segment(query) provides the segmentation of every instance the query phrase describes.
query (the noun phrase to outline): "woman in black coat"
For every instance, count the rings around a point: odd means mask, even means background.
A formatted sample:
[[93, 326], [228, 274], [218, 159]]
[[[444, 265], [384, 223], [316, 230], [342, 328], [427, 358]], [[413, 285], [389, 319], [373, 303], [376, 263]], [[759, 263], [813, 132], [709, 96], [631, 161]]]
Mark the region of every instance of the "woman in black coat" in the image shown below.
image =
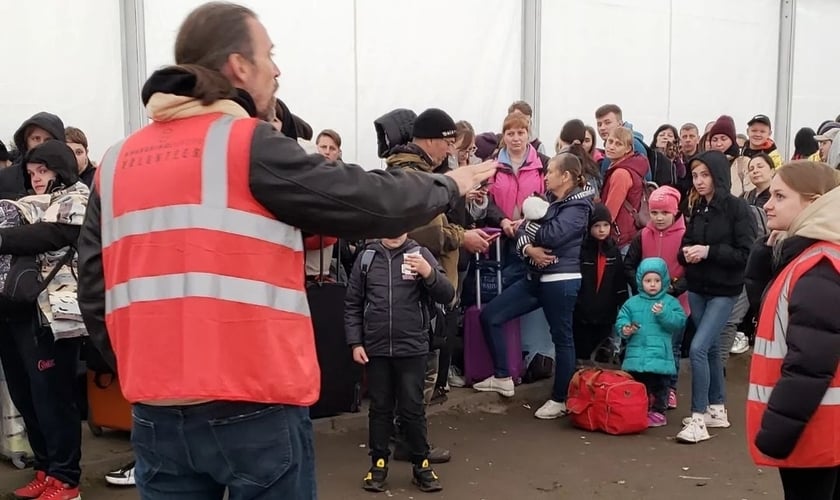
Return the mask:
[[840, 498], [840, 441], [836, 438], [840, 425], [840, 316], [836, 311], [837, 297], [840, 293], [840, 219], [836, 215], [840, 209], [840, 174], [826, 165], [807, 161], [797, 161], [780, 168], [770, 186], [771, 196], [766, 206], [770, 236], [756, 244], [750, 256], [747, 271], [747, 289], [750, 300], [756, 306], [763, 302], [758, 324], [755, 351], [751, 365], [750, 386], [747, 408], [747, 430], [751, 455], [757, 465], [779, 467], [786, 500], [835, 500]]
[[691, 214], [678, 257], [679, 262], [684, 266], [689, 295], [689, 303], [696, 332], [690, 347], [692, 386], [691, 417], [683, 421], [685, 426], [676, 438], [681, 442], [696, 443], [710, 439], [707, 427], [725, 428], [730, 426], [725, 405], [725, 388], [720, 349], [721, 333], [730, 317], [734, 305], [744, 286], [744, 269], [755, 235], [749, 216], [746, 202], [730, 193], [731, 181], [729, 161], [724, 154], [716, 151], [707, 151], [691, 159], [688, 167], [693, 181], [693, 188], [689, 198]]

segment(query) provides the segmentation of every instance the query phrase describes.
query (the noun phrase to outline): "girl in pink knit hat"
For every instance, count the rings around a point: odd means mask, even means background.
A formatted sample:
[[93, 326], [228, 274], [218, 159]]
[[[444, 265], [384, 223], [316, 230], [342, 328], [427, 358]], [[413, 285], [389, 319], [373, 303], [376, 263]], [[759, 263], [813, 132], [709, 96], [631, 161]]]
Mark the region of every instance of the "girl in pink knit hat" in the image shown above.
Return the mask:
[[[686, 230], [685, 221], [678, 208], [681, 196], [678, 190], [670, 186], [663, 186], [652, 192], [649, 199], [650, 222], [632, 240], [627, 254], [624, 259], [625, 273], [631, 286], [635, 286], [635, 279], [637, 268], [643, 259], [654, 257], [662, 258], [667, 264], [671, 282], [667, 292], [677, 298], [687, 316], [690, 315], [686, 282], [684, 276], [684, 268], [678, 261], [677, 256], [680, 251], [683, 236]], [[676, 386], [678, 377], [682, 335], [676, 335], [673, 348], [677, 372], [671, 379], [668, 403], [668, 409], [677, 408]], [[639, 292], [634, 289], [634, 294]]]

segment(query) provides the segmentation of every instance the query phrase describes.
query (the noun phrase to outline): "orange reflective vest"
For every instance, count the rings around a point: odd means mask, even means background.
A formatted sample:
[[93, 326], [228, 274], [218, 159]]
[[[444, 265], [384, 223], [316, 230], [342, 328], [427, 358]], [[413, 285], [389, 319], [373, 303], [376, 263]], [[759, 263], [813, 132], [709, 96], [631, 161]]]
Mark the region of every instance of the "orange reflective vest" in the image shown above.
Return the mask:
[[150, 124], [107, 152], [97, 174], [97, 190], [101, 199], [101, 230], [107, 329], [118, 363], [118, 374], [124, 395], [131, 402], [177, 400], [231, 400], [309, 406], [319, 397], [320, 375], [304, 282], [304, 253], [300, 231], [275, 219], [250, 193], [249, 180], [251, 139], [258, 121], [214, 113], [175, 121]]
[[[789, 314], [789, 297], [799, 278], [823, 259], [828, 259], [840, 273], [840, 245], [822, 242], [811, 246], [785, 267], [769, 288], [763, 301], [757, 327], [755, 345], [751, 365], [747, 406], [747, 438], [752, 457], [756, 464], [787, 468], [820, 468], [840, 465], [840, 371], [837, 371], [817, 410], [806, 426], [790, 456], [783, 460], [776, 460], [762, 454], [754, 444], [771, 394], [781, 375], [783, 362], [788, 350], [786, 339]], [[832, 310], [825, 314], [836, 314]]]

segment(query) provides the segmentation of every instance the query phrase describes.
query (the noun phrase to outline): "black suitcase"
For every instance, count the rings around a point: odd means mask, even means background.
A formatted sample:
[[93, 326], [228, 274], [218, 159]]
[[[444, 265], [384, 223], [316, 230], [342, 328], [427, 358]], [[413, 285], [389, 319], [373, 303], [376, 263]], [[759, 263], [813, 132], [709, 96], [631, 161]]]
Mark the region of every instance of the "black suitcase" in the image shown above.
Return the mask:
[[323, 418], [347, 412], [356, 412], [360, 411], [362, 367], [353, 361], [351, 351], [346, 341], [344, 326], [344, 302], [347, 283], [343, 282], [330, 282], [325, 276], [322, 268], [320, 276], [307, 284], [307, 294], [314, 331], [318, 361], [321, 373], [321, 385], [320, 398], [310, 409], [310, 418]]

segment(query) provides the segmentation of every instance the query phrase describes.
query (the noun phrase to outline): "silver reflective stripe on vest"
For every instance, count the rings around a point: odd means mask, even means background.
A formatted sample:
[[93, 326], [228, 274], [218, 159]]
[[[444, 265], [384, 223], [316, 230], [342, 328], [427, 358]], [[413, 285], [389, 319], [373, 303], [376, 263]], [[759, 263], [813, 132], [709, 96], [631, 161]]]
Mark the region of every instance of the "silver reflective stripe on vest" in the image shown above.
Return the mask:
[[109, 245], [111, 241], [108, 236], [109, 231], [108, 228], [114, 226], [109, 222], [113, 221], [113, 190], [116, 165], [121, 150], [126, 140], [122, 140], [107, 150], [98, 168], [99, 179], [99, 183], [96, 187], [100, 200], [100, 216], [102, 223], [102, 244], [103, 248]]
[[784, 359], [787, 353], [787, 346], [785, 342], [770, 341], [763, 338], [755, 338], [754, 354], [763, 356], [769, 359]]
[[[773, 390], [773, 387], [764, 386], [756, 384], [750, 384], [748, 392], [748, 400], [764, 404], [768, 404], [771, 395]], [[820, 406], [835, 406], [840, 405], [840, 387], [829, 387], [821, 401]]]
[[127, 236], [159, 231], [185, 229], [208, 229], [253, 238], [285, 246], [296, 251], [303, 251], [303, 243], [299, 230], [269, 217], [228, 208], [227, 161], [229, 136], [235, 119], [227, 114], [212, 123], [206, 135], [201, 163], [202, 203], [164, 206], [150, 209], [133, 211], [113, 218], [113, 194], [114, 175], [119, 148], [112, 148], [113, 156], [109, 161], [108, 154], [101, 165], [100, 180], [103, 187], [102, 200], [102, 243], [103, 249]]
[[305, 294], [282, 288], [263, 282], [207, 273], [184, 273], [150, 277], [136, 278], [117, 285], [107, 292], [106, 314], [138, 302], [156, 301], [189, 297], [204, 297], [277, 309], [309, 317], [309, 310]]
[[[128, 212], [115, 218], [113, 209], [115, 176], [122, 143], [110, 149], [100, 165], [102, 243], [103, 249], [129, 236], [161, 231], [202, 229], [251, 238], [298, 251], [304, 250], [300, 230], [272, 218], [239, 210], [228, 208], [228, 166], [227, 157], [231, 132], [235, 119], [225, 114], [211, 124], [205, 137], [201, 161], [201, 203], [166, 206]], [[116, 285], [106, 292], [106, 314], [134, 303], [190, 297], [204, 297], [271, 308], [309, 317], [309, 310], [305, 292], [281, 287], [260, 281], [208, 273], [185, 273], [137, 278]], [[229, 250], [242, 251], [247, 250], [236, 248]]]
[[229, 137], [234, 121], [233, 117], [229, 115], [224, 115], [211, 125], [206, 135], [202, 157], [202, 207], [213, 207], [226, 208], [228, 200], [227, 179], [227, 158]]
[[144, 234], [157, 231], [177, 230], [198, 228], [218, 231], [257, 239], [284, 246], [296, 250], [302, 250], [302, 240], [300, 234], [295, 231], [278, 230], [279, 221], [237, 210], [206, 207], [202, 205], [175, 205], [135, 211], [120, 216], [111, 233], [114, 242], [128, 236]]
[[785, 275], [783, 285], [780, 291], [778, 301], [774, 306], [775, 310], [773, 322], [773, 340], [768, 340], [758, 336], [755, 343], [754, 353], [772, 359], [784, 359], [788, 351], [786, 337], [789, 321], [789, 302], [791, 282], [797, 266], [806, 260], [820, 254], [828, 256], [833, 259], [840, 260], [840, 252], [832, 248], [821, 247], [808, 249], [798, 256], [796, 263]]

